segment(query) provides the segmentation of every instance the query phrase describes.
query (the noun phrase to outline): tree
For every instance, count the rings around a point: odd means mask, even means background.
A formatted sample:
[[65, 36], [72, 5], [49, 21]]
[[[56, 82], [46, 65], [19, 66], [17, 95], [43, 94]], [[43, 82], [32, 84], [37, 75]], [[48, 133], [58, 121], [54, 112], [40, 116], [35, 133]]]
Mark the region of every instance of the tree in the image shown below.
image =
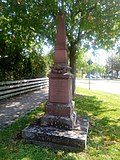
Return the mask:
[[[77, 71], [81, 71], [83, 73], [89, 74], [89, 63], [88, 65], [89, 56], [88, 58], [86, 54], [83, 49], [82, 51], [81, 49], [82, 53], [78, 54], [76, 61], [76, 67]], [[105, 74], [106, 69], [105, 66], [101, 65], [97, 63], [92, 63], [90, 69], [91, 67], [91, 74], [94, 74], [104, 76]]]
[[[78, 52], [83, 46], [87, 49], [91, 47], [95, 49], [96, 48], [104, 48], [106, 49], [113, 45], [118, 40], [119, 34], [120, 25], [119, 24], [119, 17], [118, 13], [119, 9], [119, 5], [118, 1], [112, 0], [104, 1], [106, 0], [90, 0], [92, 1], [85, 0], [81, 1], [77, 0], [65, 0], [61, 1], [53, 1], [55, 2], [51, 9], [50, 3], [49, 6], [49, 17], [51, 17], [51, 20], [47, 28], [53, 28], [52, 30], [55, 31], [53, 26], [54, 26], [56, 20], [55, 18], [57, 14], [59, 9], [63, 10], [64, 14], [65, 12], [68, 43], [68, 48], [70, 55], [70, 65], [72, 68], [72, 72], [75, 76], [76, 72], [76, 57]], [[74, 94], [75, 86], [75, 78], [73, 81], [73, 92]], [[48, 37], [46, 33], [46, 37], [50, 40], [50, 38], [54, 38], [54, 36], [53, 37], [49, 35]], [[57, 9], [55, 9], [54, 10], [55, 4]], [[50, 34], [54, 35], [53, 32]], [[51, 41], [54, 42], [54, 40]]]
[[[103, 0], [97, 1], [93, 0], [91, 1], [83, 0], [85, 1], [80, 1], [74, 0], [72, 1], [66, 0], [64, 6], [65, 6], [66, 14], [67, 29], [68, 45], [70, 52], [70, 65], [72, 68], [72, 73], [74, 73], [75, 75], [76, 69], [75, 65], [76, 61], [76, 55], [77, 51], [84, 41], [88, 43], [87, 46], [88, 47], [92, 46], [90, 47], [96, 48], [100, 47], [109, 48], [109, 46], [113, 45], [117, 39], [118, 35], [114, 32], [118, 32], [118, 4], [116, 1], [112, 1], [110, 0], [107, 2]], [[74, 93], [74, 89], [73, 87], [73, 91]], [[74, 86], [75, 82], [73, 85]]]
[[105, 75], [105, 70], [106, 72], [105, 66], [95, 63], [93, 63], [91, 67], [91, 73], [94, 74], [100, 75], [103, 76]]
[[86, 64], [85, 57], [86, 51], [83, 49], [81, 49], [81, 51], [80, 49], [76, 55], [76, 71], [80, 71], [81, 69], [82, 67], [83, 69]]
[[[41, 1], [43, 0], [33, 0], [27, 1], [17, 0], [11, 0], [7, 1], [3, 0], [2, 3], [2, 9], [0, 13], [2, 16], [1, 27], [2, 25], [2, 31], [6, 37], [10, 37], [18, 42], [19, 45], [21, 39], [22, 46], [26, 48], [26, 43], [29, 47], [29, 42], [33, 40], [35, 44], [35, 39], [39, 39], [39, 42], [45, 40], [52, 44], [55, 44], [56, 22], [56, 17], [60, 8], [65, 13], [68, 43], [68, 51], [70, 54], [70, 65], [72, 68], [72, 72], [75, 76], [76, 70], [76, 59], [78, 52], [83, 46], [87, 49], [91, 48], [89, 47], [97, 48], [101, 47], [106, 49], [110, 46], [114, 44], [118, 39], [119, 31], [120, 27], [119, 22], [119, 2], [115, 0], [90, 0], [92, 1], [84, 0], [64, 0], [62, 1], [52, 0], [48, 2], [47, 0]], [[75, 89], [75, 78], [73, 81], [73, 94]], [[8, 36], [9, 32], [11, 34]]]
[[113, 56], [109, 56], [106, 63], [107, 63], [106, 66], [106, 67], [109, 71], [110, 72], [112, 73], [112, 79], [114, 76], [113, 75], [113, 71], [116, 71], [117, 77], [118, 79], [118, 73], [120, 70], [120, 56], [118, 55], [111, 55]]
[[[0, 3], [0, 56], [0, 80], [11, 80], [16, 79], [27, 78], [40, 77], [45, 75], [45, 69], [46, 67], [45, 62], [43, 56], [39, 55], [42, 53], [41, 46], [42, 43], [40, 31], [42, 30], [39, 24], [43, 23], [44, 18], [42, 18], [43, 12], [43, 8], [41, 13], [37, 13], [38, 8], [38, 6], [40, 11], [42, 7], [41, 4], [37, 4], [36, 6], [35, 1], [27, 1], [29, 2], [18, 0], [2, 0]], [[37, 21], [36, 17], [40, 19]], [[30, 56], [32, 55], [30, 54], [34, 55], [36, 56]], [[36, 34], [36, 30], [38, 30], [37, 32]], [[33, 50], [34, 47], [34, 52]]]

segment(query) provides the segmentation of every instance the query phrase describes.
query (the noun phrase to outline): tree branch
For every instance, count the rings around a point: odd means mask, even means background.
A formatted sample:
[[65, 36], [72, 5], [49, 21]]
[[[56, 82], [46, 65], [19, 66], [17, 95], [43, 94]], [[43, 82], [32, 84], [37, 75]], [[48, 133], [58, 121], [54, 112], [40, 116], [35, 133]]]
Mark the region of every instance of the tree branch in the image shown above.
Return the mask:
[[95, 5], [87, 9], [87, 11], [91, 12], [92, 10], [96, 9], [97, 5], [97, 1], [95, 4]]

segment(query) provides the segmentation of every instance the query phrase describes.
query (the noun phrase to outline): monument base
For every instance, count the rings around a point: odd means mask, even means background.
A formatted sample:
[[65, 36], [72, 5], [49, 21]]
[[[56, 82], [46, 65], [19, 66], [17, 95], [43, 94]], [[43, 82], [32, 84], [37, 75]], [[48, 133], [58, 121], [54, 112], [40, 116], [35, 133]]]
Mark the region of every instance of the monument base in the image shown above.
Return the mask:
[[45, 109], [45, 116], [44, 114], [41, 118], [41, 126], [47, 127], [51, 127], [50, 126], [54, 128], [64, 129], [68, 130], [73, 129], [76, 123], [76, 118], [77, 116], [74, 110], [74, 105], [75, 105], [74, 101], [72, 101], [68, 104], [56, 103], [47, 103]]
[[28, 141], [28, 142], [39, 145], [39, 146], [52, 148], [53, 149], [65, 150], [72, 151], [81, 151], [85, 149], [87, 141], [87, 136], [89, 124], [88, 119], [84, 117], [77, 117], [77, 121], [75, 126], [74, 129], [70, 130], [65, 130], [52, 127], [45, 127], [40, 125], [40, 119], [34, 124], [30, 125], [23, 130], [22, 131], [22, 137]]

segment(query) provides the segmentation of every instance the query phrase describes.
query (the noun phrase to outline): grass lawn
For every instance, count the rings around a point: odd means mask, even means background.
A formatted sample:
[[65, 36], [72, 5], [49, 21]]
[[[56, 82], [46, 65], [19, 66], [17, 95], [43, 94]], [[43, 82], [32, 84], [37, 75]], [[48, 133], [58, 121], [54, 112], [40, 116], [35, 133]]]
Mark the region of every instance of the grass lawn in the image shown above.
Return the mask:
[[28, 124], [32, 122], [42, 114], [44, 113], [44, 103], [39, 108], [23, 117], [18, 120], [7, 128], [0, 131], [0, 160], [120, 160], [120, 95], [110, 94], [106, 93], [97, 91], [90, 91], [87, 89], [77, 88], [76, 95], [74, 99], [76, 104], [76, 110], [79, 115], [85, 115], [89, 117], [90, 121], [90, 127], [88, 137], [88, 144], [86, 149], [82, 152], [78, 152], [76, 153], [60, 151], [52, 150], [46, 148], [42, 148], [34, 145], [28, 144], [22, 139], [20, 133], [23, 128]]

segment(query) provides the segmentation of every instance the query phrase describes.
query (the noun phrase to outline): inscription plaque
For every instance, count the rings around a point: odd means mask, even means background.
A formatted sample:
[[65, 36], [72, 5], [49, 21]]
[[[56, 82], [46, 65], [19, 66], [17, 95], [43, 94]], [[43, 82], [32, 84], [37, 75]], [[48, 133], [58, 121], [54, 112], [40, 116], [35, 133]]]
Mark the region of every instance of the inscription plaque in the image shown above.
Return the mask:
[[69, 92], [68, 88], [69, 84], [69, 81], [65, 79], [50, 79], [50, 83], [49, 87], [50, 85], [49, 93], [50, 91], [49, 96], [49, 101], [52, 102], [67, 103], [69, 103]]

